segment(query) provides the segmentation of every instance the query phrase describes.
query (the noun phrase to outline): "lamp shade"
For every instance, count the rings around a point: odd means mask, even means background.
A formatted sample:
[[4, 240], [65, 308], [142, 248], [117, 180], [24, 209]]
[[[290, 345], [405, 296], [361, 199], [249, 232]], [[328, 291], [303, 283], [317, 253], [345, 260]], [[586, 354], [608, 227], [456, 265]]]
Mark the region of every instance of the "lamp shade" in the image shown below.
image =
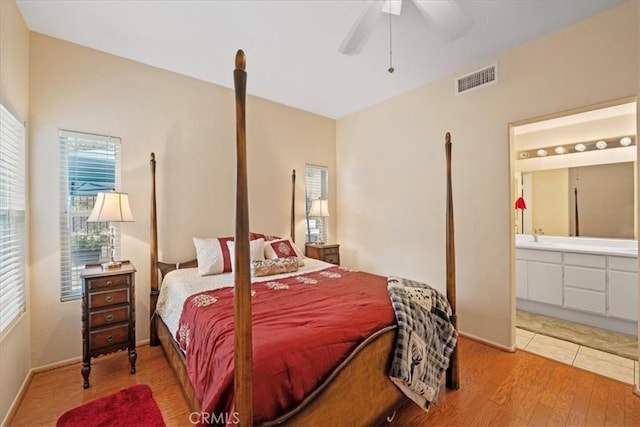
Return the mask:
[[97, 194], [97, 198], [93, 209], [87, 221], [94, 222], [129, 222], [134, 221], [129, 205], [128, 194], [119, 192], [102, 192]]
[[330, 215], [328, 207], [328, 200], [324, 199], [315, 199], [311, 201], [311, 205], [308, 216], [311, 217], [329, 217]]

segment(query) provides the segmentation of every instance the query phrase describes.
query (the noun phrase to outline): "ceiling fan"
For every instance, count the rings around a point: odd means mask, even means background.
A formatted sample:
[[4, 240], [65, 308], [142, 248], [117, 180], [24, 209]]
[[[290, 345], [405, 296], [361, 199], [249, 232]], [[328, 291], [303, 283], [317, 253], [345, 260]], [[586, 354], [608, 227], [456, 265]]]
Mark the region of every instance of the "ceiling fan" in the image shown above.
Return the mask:
[[[428, 24], [433, 25], [445, 39], [454, 40], [460, 37], [468, 31], [472, 24], [471, 19], [461, 6], [457, 0], [411, 0], [424, 17]], [[355, 55], [361, 52], [365, 44], [383, 13], [399, 15], [404, 0], [367, 0], [362, 11], [337, 50], [346, 55]]]

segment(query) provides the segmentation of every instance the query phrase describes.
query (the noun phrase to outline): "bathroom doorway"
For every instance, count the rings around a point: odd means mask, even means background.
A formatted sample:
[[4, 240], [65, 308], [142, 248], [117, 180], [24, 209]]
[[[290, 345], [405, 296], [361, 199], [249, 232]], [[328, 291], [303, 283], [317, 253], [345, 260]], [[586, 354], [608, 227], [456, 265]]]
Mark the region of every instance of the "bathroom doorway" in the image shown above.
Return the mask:
[[[520, 348], [617, 379], [637, 386], [640, 382], [638, 335], [638, 182], [637, 115], [635, 98], [628, 98], [510, 124], [511, 184], [513, 219], [511, 227], [514, 249], [516, 324], [516, 345]], [[604, 344], [600, 345], [592, 339], [602, 332]], [[605, 198], [613, 195], [621, 197], [616, 202]], [[590, 181], [596, 181], [593, 189], [588, 186]], [[586, 341], [581, 341], [580, 334], [586, 335]], [[625, 306], [618, 312], [621, 303]]]

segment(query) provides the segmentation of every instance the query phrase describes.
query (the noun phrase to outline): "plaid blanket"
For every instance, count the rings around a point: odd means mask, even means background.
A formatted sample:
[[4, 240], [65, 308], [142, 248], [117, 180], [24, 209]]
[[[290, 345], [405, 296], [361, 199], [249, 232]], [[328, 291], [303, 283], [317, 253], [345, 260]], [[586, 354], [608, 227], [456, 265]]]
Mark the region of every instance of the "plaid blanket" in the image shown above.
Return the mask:
[[437, 402], [442, 375], [447, 368], [457, 340], [457, 331], [449, 320], [452, 312], [446, 297], [436, 290], [425, 284], [397, 277], [389, 277], [387, 289], [394, 309], [398, 325], [398, 335], [389, 377], [400, 390], [423, 409], [428, 410], [431, 403]]

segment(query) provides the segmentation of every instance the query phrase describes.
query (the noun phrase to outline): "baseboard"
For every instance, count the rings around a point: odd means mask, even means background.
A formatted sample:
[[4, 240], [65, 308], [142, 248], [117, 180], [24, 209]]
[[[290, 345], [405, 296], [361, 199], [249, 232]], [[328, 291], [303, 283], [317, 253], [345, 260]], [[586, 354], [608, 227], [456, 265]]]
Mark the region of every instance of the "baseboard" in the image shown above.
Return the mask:
[[31, 369], [31, 372], [35, 374], [36, 373], [44, 372], [50, 370], [66, 366], [82, 361], [81, 355], [76, 357], [56, 362], [49, 364], [39, 366]]
[[17, 409], [22, 401], [34, 374], [33, 368], [27, 374], [24, 381], [12, 403], [9, 408], [0, 426], [4, 427], [9, 425]]
[[[0, 427], [4, 427], [9, 425], [9, 422], [22, 401], [32, 379], [35, 374], [55, 369], [83, 361], [81, 356], [76, 357], [72, 358], [44, 365], [30, 369], [19, 391], [13, 401], [0, 425]], [[142, 346], [149, 345], [150, 340], [148, 339], [137, 341], [136, 346]]]
[[483, 338], [478, 337], [461, 331], [459, 331], [459, 335], [464, 337], [490, 346], [507, 352], [511, 352], [511, 353], [515, 352], [517, 348], [515, 344], [513, 346], [509, 347], [490, 341]]
[[[37, 367], [32, 369], [33, 373], [37, 373], [46, 371], [62, 367], [82, 361], [81, 355], [76, 357], [72, 358]], [[146, 340], [137, 341], [136, 346], [141, 346], [148, 345], [150, 341], [149, 339], [144, 339]]]

